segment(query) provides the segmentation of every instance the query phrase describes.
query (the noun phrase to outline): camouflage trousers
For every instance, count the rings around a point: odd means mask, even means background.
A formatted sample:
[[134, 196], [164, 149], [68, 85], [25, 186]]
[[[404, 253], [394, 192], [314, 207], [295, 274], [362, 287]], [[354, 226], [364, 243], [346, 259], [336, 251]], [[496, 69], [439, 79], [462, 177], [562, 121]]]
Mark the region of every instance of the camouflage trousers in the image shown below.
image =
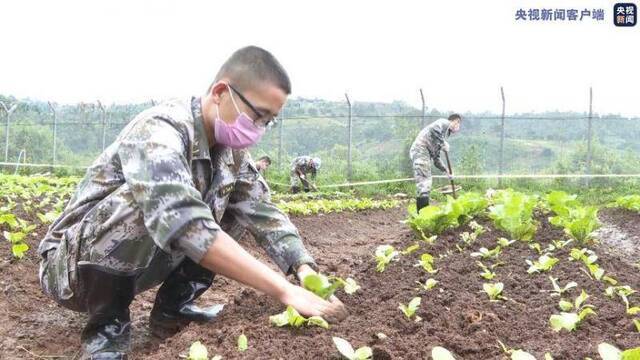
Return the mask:
[[296, 187], [298, 184], [298, 180], [302, 183], [304, 191], [305, 190], [309, 190], [311, 186], [309, 181], [306, 178], [306, 174], [303, 178], [297, 171], [293, 170], [295, 171], [291, 171], [290, 176], [290, 184], [292, 188]]
[[[41, 262], [39, 274], [41, 286], [45, 294], [64, 307], [77, 311], [87, 311], [84, 307], [83, 290], [84, 286], [80, 281], [79, 271], [84, 267], [90, 267], [116, 275], [135, 276], [135, 295], [162, 283], [187, 257], [185, 251], [181, 251], [178, 245], [172, 245], [171, 251], [166, 251], [157, 246], [144, 227], [143, 215], [139, 209], [133, 207], [118, 223], [110, 223], [98, 218], [99, 211], [91, 212], [79, 223], [69, 228], [63, 235], [58, 247], [47, 252]], [[231, 236], [241, 236], [245, 229], [230, 221], [225, 230]], [[207, 231], [216, 231], [221, 228], [215, 223], [208, 225], [202, 220], [203, 226], [207, 227]], [[182, 236], [190, 241], [198, 242], [197, 236], [187, 232]]]
[[429, 196], [432, 188], [431, 160], [429, 156], [426, 156], [422, 154], [413, 154], [411, 157], [413, 165], [412, 167], [413, 169], [414, 178], [416, 182], [417, 190], [417, 196]]

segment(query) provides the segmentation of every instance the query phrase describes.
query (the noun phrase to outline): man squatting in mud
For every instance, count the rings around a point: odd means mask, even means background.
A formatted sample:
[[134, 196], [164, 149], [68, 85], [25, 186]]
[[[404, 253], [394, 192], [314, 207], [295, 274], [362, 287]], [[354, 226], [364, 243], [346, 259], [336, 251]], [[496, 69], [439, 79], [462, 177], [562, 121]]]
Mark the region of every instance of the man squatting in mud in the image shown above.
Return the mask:
[[197, 307], [193, 302], [211, 286], [215, 273], [262, 291], [307, 316], [319, 315], [336, 322], [347, 316], [344, 306], [335, 296], [326, 301], [301, 287], [296, 286], [245, 251], [236, 241], [245, 229], [249, 231], [283, 273], [296, 275], [301, 279], [317, 267], [305, 247], [296, 228], [287, 217], [270, 202], [269, 188], [255, 167], [247, 148], [257, 143], [282, 107], [291, 91], [290, 79], [282, 66], [269, 52], [257, 47], [246, 47], [235, 52], [220, 69], [213, 83], [204, 96], [166, 102], [142, 112], [129, 123], [89, 168], [60, 217], [50, 226], [38, 249], [41, 256], [40, 279], [44, 292], [59, 304], [70, 309], [88, 313], [88, 322], [82, 332], [83, 359], [126, 359], [129, 350], [131, 321], [129, 307], [135, 295], [161, 284], [150, 317], [151, 331], [162, 336], [170, 335], [191, 321], [212, 321], [221, 309], [221, 305], [204, 308]]

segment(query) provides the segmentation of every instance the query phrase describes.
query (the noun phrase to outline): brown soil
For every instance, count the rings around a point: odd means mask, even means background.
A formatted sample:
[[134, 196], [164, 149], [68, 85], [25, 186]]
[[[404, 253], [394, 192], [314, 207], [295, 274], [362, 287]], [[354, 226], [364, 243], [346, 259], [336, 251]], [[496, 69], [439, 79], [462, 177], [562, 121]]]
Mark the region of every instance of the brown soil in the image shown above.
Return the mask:
[[[469, 230], [465, 227], [442, 234], [433, 246], [423, 245], [420, 250], [389, 265], [384, 273], [376, 272], [372, 253], [379, 244], [391, 244], [400, 250], [417, 240], [413, 233], [400, 223], [406, 214], [403, 208], [384, 211], [332, 214], [293, 219], [324, 273], [354, 277], [363, 288], [354, 295], [338, 294], [352, 313], [343, 323], [333, 325], [329, 331], [316, 328], [291, 329], [270, 327], [267, 316], [283, 311], [284, 307], [273, 300], [226, 279], [216, 278], [213, 288], [203, 296], [202, 303], [226, 302], [228, 307], [215, 323], [205, 325], [193, 324], [163, 343], [155, 339], [148, 332], [148, 316], [156, 290], [140, 294], [132, 306], [134, 333], [132, 359], [176, 359], [185, 354], [191, 343], [200, 339], [209, 349], [210, 355], [219, 354], [225, 359], [339, 359], [330, 337], [337, 336], [347, 339], [356, 347], [367, 345], [374, 348], [374, 359], [427, 359], [433, 346], [443, 346], [454, 352], [459, 359], [505, 359], [497, 340], [510, 347], [524, 349], [540, 359], [548, 351], [557, 359], [582, 359], [587, 356], [597, 359], [596, 348], [602, 340], [626, 349], [640, 344], [640, 339], [620, 299], [610, 299], [603, 294], [605, 286], [586, 275], [581, 264], [567, 260], [571, 245], [553, 254], [561, 260], [549, 273], [528, 275], [525, 260], [537, 258], [535, 252], [519, 241], [505, 250], [499, 257], [505, 264], [496, 269], [496, 280], [505, 284], [504, 294], [510, 301], [491, 302], [481, 290], [484, 280], [469, 253], [482, 246], [493, 248], [497, 237], [504, 235], [492, 227], [489, 221], [479, 220], [489, 231], [461, 253], [455, 249], [459, 232]], [[6, 242], [0, 248], [0, 359], [20, 359], [59, 355], [63, 358], [76, 358], [79, 351], [79, 335], [86, 316], [60, 308], [41, 293], [37, 279], [37, 236], [28, 240], [32, 248], [23, 261], [13, 261]], [[595, 306], [597, 315], [589, 318], [573, 333], [554, 333], [547, 322], [551, 314], [558, 313], [557, 299], [542, 291], [552, 289], [548, 275], [556, 276], [562, 285], [574, 280], [580, 285], [568, 295], [573, 299], [583, 288], [590, 296], [587, 302]], [[600, 257], [599, 264], [623, 284], [640, 289], [640, 273], [612, 243], [608, 243], [593, 247]], [[434, 255], [449, 254], [444, 258], [436, 260], [438, 287], [428, 292], [416, 290], [415, 280], [423, 281], [429, 276], [420, 268], [413, 266], [424, 250]], [[603, 212], [602, 219], [629, 234], [638, 234], [639, 214], [608, 210]], [[563, 238], [562, 231], [552, 228], [543, 216], [538, 216], [541, 223], [535, 240], [545, 247], [551, 240]], [[423, 297], [417, 314], [423, 319], [419, 322], [406, 320], [397, 306], [418, 295]], [[236, 339], [242, 332], [249, 338], [249, 349], [242, 354], [236, 350]], [[267, 260], [250, 238], [241, 241], [251, 252]], [[640, 304], [640, 296], [631, 295], [631, 304]], [[374, 334], [382, 332], [388, 339], [380, 340]], [[37, 231], [40, 237], [46, 229], [41, 226]]]

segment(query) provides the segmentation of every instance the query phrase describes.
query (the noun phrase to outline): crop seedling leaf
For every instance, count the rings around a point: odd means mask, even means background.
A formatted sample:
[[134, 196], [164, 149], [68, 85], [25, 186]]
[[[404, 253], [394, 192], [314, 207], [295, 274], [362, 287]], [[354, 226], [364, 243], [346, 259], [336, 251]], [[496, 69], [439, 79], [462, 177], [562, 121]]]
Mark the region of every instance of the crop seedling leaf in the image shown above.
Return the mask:
[[357, 284], [355, 280], [351, 278], [348, 278], [345, 280], [338, 278], [335, 279], [338, 281], [344, 282], [343, 283], [345, 293], [349, 294], [349, 295], [353, 294], [358, 291], [361, 287]]
[[332, 282], [329, 278], [321, 274], [308, 274], [303, 280], [303, 284], [304, 288], [308, 290], [325, 299], [329, 298], [339, 287], [343, 286], [344, 282], [336, 281]]
[[420, 305], [421, 301], [421, 297], [415, 297], [407, 304], [409, 305], [399, 304], [399, 308], [408, 319], [410, 319], [414, 316], [416, 311]]
[[416, 243], [412, 245], [407, 247], [406, 249], [401, 252], [403, 256], [404, 255], [408, 255], [414, 252], [420, 248], [420, 245], [417, 243]]
[[195, 341], [197, 342], [192, 343], [189, 350], [188, 356], [188, 360], [208, 360], [208, 353], [207, 348], [199, 341]]
[[328, 322], [321, 317], [319, 316], [312, 316], [308, 319], [307, 323], [310, 325], [312, 325], [320, 327], [325, 329], [329, 329], [329, 325]]
[[434, 267], [434, 260], [433, 256], [428, 253], [423, 253], [425, 254], [422, 254], [419, 261], [415, 266], [420, 266], [427, 272], [431, 274], [433, 274], [437, 272], [437, 271]]
[[563, 329], [568, 330], [566, 331], [571, 331], [575, 330], [577, 325], [580, 320], [578, 314], [574, 313], [563, 312], [559, 315], [555, 314], [550, 317], [550, 324], [553, 330], [557, 332]]
[[517, 240], [509, 240], [503, 237], [499, 237], [497, 241], [498, 245], [504, 248], [508, 247], [509, 246], [515, 242]]
[[571, 302], [564, 300], [560, 300], [559, 302], [559, 306], [562, 311], [568, 312], [572, 310], [573, 309], [573, 305]]
[[289, 305], [285, 311], [279, 314], [273, 315], [269, 317], [270, 323], [275, 326], [280, 327], [286, 326], [288, 325], [292, 327], [297, 328], [302, 326], [306, 324], [310, 326], [318, 326], [326, 329], [330, 328], [328, 324], [322, 317], [318, 316], [313, 316], [308, 319], [299, 314], [293, 307]]
[[346, 358], [350, 360], [364, 360], [371, 359], [373, 354], [372, 349], [366, 346], [354, 350], [350, 343], [342, 338], [336, 337], [332, 337], [333, 342], [340, 353]]
[[383, 272], [388, 264], [399, 254], [394, 248], [393, 246], [389, 245], [381, 245], [376, 248], [375, 257], [377, 264], [376, 270], [379, 272]]
[[23, 258], [27, 250], [28, 252], [29, 246], [25, 243], [20, 243], [12, 245], [12, 253], [16, 258], [21, 259]]
[[538, 260], [533, 262], [526, 260], [527, 264], [531, 267], [526, 271], [530, 274], [540, 272], [548, 271], [552, 269], [560, 260], [545, 254], [540, 256]]
[[492, 301], [503, 300], [506, 299], [501, 295], [504, 287], [504, 284], [500, 282], [494, 284], [490, 283], [484, 283], [483, 286], [483, 291], [490, 297], [488, 298]]
[[248, 348], [248, 340], [245, 334], [241, 334], [238, 338], [237, 344], [238, 348], [239, 351], [242, 352], [246, 351]]
[[516, 350], [512, 352], [511, 356], [511, 360], [536, 360], [534, 356], [522, 350]]
[[622, 357], [622, 351], [620, 350], [616, 347], [607, 343], [602, 343], [598, 345], [598, 352], [602, 360], [620, 360]]
[[431, 356], [433, 360], [455, 360], [455, 358], [451, 353], [450, 351], [442, 347], [437, 346], [432, 349]]

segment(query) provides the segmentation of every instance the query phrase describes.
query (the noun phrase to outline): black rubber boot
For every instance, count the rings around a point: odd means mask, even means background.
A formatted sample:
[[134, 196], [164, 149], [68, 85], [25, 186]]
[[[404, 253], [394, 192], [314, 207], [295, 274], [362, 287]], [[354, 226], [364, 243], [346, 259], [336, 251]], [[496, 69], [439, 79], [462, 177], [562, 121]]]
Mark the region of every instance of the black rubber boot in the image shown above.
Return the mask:
[[298, 193], [300, 192], [300, 188], [297, 186], [292, 186], [291, 189], [291, 193], [294, 194]]
[[100, 360], [125, 360], [130, 347], [130, 329], [131, 325], [129, 308], [135, 293], [135, 275], [118, 275], [108, 272], [104, 268], [93, 265], [81, 265], [78, 269], [82, 295], [88, 315], [88, 322], [82, 332], [83, 359]]
[[211, 286], [215, 274], [186, 258], [167, 278], [158, 291], [150, 317], [150, 325], [152, 333], [161, 338], [170, 337], [192, 321], [205, 322], [214, 320], [224, 306], [220, 304], [205, 308], [201, 308], [195, 305], [194, 301], [199, 297]]
[[421, 209], [429, 205], [429, 196], [427, 195], [423, 195], [416, 198], [416, 211], [419, 213]]

